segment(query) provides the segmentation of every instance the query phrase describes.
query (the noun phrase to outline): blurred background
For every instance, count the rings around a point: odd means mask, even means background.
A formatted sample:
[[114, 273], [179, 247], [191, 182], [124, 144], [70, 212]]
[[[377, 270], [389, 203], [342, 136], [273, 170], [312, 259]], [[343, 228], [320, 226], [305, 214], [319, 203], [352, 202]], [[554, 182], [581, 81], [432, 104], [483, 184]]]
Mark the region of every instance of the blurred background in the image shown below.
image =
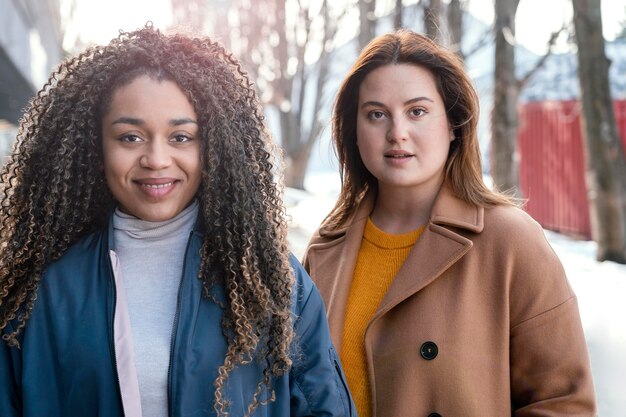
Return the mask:
[[106, 43], [121, 31], [135, 30], [150, 21], [163, 31], [178, 31], [208, 35], [226, 45], [241, 61], [256, 85], [273, 135], [285, 153], [286, 202], [291, 219], [290, 240], [293, 251], [300, 257], [312, 232], [332, 207], [341, 183], [331, 143], [329, 121], [336, 89], [362, 47], [375, 35], [402, 27], [422, 32], [453, 49], [464, 61], [480, 95], [479, 135], [486, 179], [502, 190], [509, 190], [527, 201], [524, 208], [546, 229], [546, 235], [563, 262], [577, 294], [591, 356], [601, 416], [626, 416], [626, 332], [624, 298], [626, 291], [626, 3], [621, 0], [146, 0], [97, 2], [85, 0], [0, 0], [0, 157], [4, 164], [14, 143], [21, 114], [29, 101], [47, 80], [51, 71], [65, 58], [92, 44]]

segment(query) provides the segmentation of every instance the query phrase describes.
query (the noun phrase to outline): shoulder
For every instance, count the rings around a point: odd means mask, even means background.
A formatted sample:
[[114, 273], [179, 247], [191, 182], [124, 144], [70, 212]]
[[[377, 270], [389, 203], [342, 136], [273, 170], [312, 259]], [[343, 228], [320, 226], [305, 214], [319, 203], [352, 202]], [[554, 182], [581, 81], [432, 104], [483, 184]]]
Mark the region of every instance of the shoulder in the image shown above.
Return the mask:
[[499, 274], [507, 277], [511, 298], [511, 323], [516, 323], [554, 308], [574, 298], [574, 293], [567, 279], [562, 263], [548, 241], [541, 226], [529, 215], [518, 207], [500, 207], [485, 209], [485, 228], [481, 237], [483, 249], [487, 249], [486, 259]]
[[314, 286], [311, 279], [308, 274], [304, 269], [302, 265], [294, 255], [290, 253], [289, 257], [291, 268], [293, 272], [295, 280], [295, 291], [298, 296], [308, 295]]
[[295, 278], [292, 310], [296, 320], [296, 328], [308, 327], [311, 322], [317, 322], [322, 316], [326, 321], [325, 314], [325, 306], [318, 289], [307, 272], [294, 255], [290, 255], [290, 259]]
[[68, 248], [61, 257], [49, 264], [44, 271], [44, 280], [42, 280], [42, 284], [50, 281], [54, 279], [69, 279], [75, 281], [76, 274], [85, 273], [99, 267], [101, 263], [102, 255], [108, 249], [107, 235], [106, 231], [103, 230], [91, 233], [83, 237]]
[[499, 205], [497, 206], [485, 208], [484, 214], [485, 218], [485, 223], [491, 226], [506, 230], [517, 229], [524, 229], [534, 231], [539, 231], [541, 227], [530, 215], [520, 208], [515, 206], [509, 206]]
[[506, 257], [512, 260], [516, 260], [531, 267], [535, 261], [541, 260], [543, 265], [548, 262], [560, 265], [558, 258], [548, 241], [541, 225], [529, 215], [521, 209], [513, 206], [495, 206], [484, 210], [484, 230], [474, 239], [476, 243], [492, 251], [494, 257]]
[[373, 209], [375, 201], [375, 195], [370, 192], [363, 196], [357, 204], [355, 209], [342, 224], [337, 225], [328, 219], [325, 220], [313, 234], [309, 243], [309, 248], [325, 248], [343, 242], [347, 234], [352, 230], [362, 228]]
[[312, 235], [307, 246], [306, 252], [308, 252], [312, 249], [321, 249], [331, 247], [343, 242], [347, 233], [351, 226], [342, 227], [338, 229], [329, 229], [323, 223]]
[[293, 296], [294, 313], [297, 315], [301, 314], [312, 295], [314, 299], [318, 292], [316, 287], [309, 275], [302, 265], [293, 254], [290, 254], [290, 264], [295, 278]]
[[546, 257], [553, 260], [557, 260], [556, 255], [548, 242], [541, 225], [528, 214], [518, 207], [510, 206], [497, 206], [484, 209], [484, 227], [478, 239], [488, 243], [494, 250], [499, 247], [499, 251], [512, 255], [516, 254], [528, 257], [533, 257], [537, 256]]

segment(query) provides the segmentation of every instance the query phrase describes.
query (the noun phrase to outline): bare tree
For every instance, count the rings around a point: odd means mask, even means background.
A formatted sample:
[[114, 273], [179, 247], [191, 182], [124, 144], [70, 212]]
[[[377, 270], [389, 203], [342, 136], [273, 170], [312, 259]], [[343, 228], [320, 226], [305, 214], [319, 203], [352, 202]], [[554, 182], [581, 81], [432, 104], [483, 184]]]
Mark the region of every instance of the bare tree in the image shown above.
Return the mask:
[[450, 1], [447, 7], [447, 19], [450, 48], [456, 52], [462, 59], [464, 58], [462, 49], [463, 25], [463, 12], [464, 14], [463, 6], [465, 2], [460, 0], [450, 0]]
[[463, 50], [462, 44], [465, 31], [464, 22], [463, 24], [466, 6], [470, 0], [450, 0], [446, 8], [447, 34], [448, 36], [447, 43], [450, 49], [456, 53], [463, 61], [487, 45], [492, 38], [493, 32], [491, 27], [485, 29], [472, 46], [467, 50]]
[[[332, 4], [326, 0], [319, 1], [299, 0], [221, 0], [225, 11], [220, 12], [223, 20], [214, 24], [214, 29], [225, 44], [238, 56], [256, 84], [262, 101], [269, 113], [277, 115], [278, 135], [286, 158], [285, 185], [302, 189], [312, 147], [320, 135], [324, 124], [320, 111], [327, 103], [327, 84], [331, 53], [334, 47], [338, 27], [345, 17], [349, 6], [342, 3]], [[208, 0], [195, 0], [205, 5]], [[184, 0], [185, 5], [194, 0]]]
[[522, 78], [517, 78], [515, 71], [515, 49], [516, 45], [515, 30], [515, 17], [520, 0], [498, 0], [494, 2], [495, 12], [494, 32], [495, 36], [495, 56], [493, 104], [491, 126], [492, 135], [491, 140], [491, 157], [492, 165], [491, 170], [494, 184], [498, 189], [506, 191], [516, 196], [520, 196], [518, 185], [519, 176], [517, 153], [518, 113], [517, 109], [520, 92], [535, 73], [542, 68], [552, 52], [556, 41], [560, 34], [566, 30], [566, 25], [552, 33], [547, 43], [547, 51]]
[[401, 0], [395, 0], [394, 15], [394, 27], [395, 29], [399, 29], [403, 27], [403, 1]]
[[495, 20], [494, 24], [495, 38], [494, 101], [493, 99], [491, 148], [492, 156], [492, 174], [494, 183], [499, 189], [517, 192], [518, 178], [518, 169], [516, 157], [516, 147], [518, 122], [517, 107], [519, 92], [519, 87], [515, 73], [515, 17], [520, 0], [499, 0], [494, 2], [495, 8]]
[[365, 47], [375, 36], [376, 18], [375, 14], [376, 4], [376, 0], [358, 0], [360, 24], [359, 28], [358, 43], [359, 51]]
[[605, 54], [600, 7], [600, 0], [573, 0], [575, 38], [577, 43], [578, 71], [581, 90], [583, 117], [583, 136], [586, 149], [587, 183], [592, 219], [592, 233], [598, 245], [597, 260], [610, 260], [626, 264], [626, 159], [623, 147], [617, 130], [610, 91], [608, 72], [610, 63]]
[[436, 41], [440, 41], [441, 35], [440, 27], [441, 25], [441, 0], [422, 0], [423, 4], [423, 11], [424, 27], [426, 35], [431, 39]]

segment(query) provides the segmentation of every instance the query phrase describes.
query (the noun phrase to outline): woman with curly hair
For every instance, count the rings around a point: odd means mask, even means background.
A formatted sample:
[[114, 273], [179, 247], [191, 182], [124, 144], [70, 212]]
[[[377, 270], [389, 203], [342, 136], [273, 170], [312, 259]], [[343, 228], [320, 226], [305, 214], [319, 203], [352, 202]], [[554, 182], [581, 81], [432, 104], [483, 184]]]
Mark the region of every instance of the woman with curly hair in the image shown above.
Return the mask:
[[2, 171], [0, 195], [0, 412], [3, 417], [67, 416], [348, 416], [353, 407], [330, 336], [321, 299], [307, 274], [288, 251], [281, 185], [275, 180], [277, 155], [268, 135], [254, 90], [235, 57], [210, 39], [162, 34], [148, 26], [134, 32], [122, 34], [105, 46], [95, 46], [61, 64], [31, 103], [21, 122], [13, 155]]
[[453, 52], [412, 31], [400, 31], [375, 38], [361, 53], [339, 89], [333, 114], [333, 138], [341, 169], [342, 187], [337, 204], [312, 238], [303, 261], [326, 302], [332, 338], [338, 348], [359, 415], [383, 417], [410, 416], [594, 416], [595, 402], [589, 360], [576, 300], [558, 258], [548, 244], [540, 226], [504, 195], [490, 190], [483, 182], [477, 132], [478, 97], [463, 64]]

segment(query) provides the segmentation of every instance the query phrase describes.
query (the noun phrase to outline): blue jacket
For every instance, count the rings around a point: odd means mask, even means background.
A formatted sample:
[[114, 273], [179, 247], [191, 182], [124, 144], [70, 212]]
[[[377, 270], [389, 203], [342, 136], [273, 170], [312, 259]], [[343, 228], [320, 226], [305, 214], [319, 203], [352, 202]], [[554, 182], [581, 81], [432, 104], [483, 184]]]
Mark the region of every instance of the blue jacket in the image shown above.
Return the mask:
[[[110, 230], [104, 230], [88, 236], [74, 245], [58, 260], [48, 267], [41, 281], [32, 315], [20, 337], [21, 349], [11, 348], [0, 341], [0, 416], [5, 417], [121, 417], [139, 417], [137, 408], [138, 388], [128, 342], [130, 334], [121, 284], [116, 286], [116, 257], [109, 240]], [[202, 283], [197, 277], [200, 264], [199, 253], [202, 242], [201, 233], [193, 231], [189, 240], [179, 290], [170, 355], [168, 397], [170, 417], [190, 417], [213, 416], [214, 381], [225, 356], [226, 344], [221, 328], [222, 308], [211, 298], [202, 297]], [[272, 381], [277, 400], [266, 405], [260, 405], [253, 416], [356, 416], [354, 408], [337, 355], [330, 339], [323, 302], [316, 288], [297, 260], [291, 258], [297, 284], [293, 308], [296, 334], [294, 364], [290, 373]], [[262, 366], [256, 361], [234, 369], [227, 383], [227, 395], [231, 403], [230, 416], [243, 415], [262, 376]], [[222, 289], [217, 286], [213, 288], [215, 300], [225, 299]]]

